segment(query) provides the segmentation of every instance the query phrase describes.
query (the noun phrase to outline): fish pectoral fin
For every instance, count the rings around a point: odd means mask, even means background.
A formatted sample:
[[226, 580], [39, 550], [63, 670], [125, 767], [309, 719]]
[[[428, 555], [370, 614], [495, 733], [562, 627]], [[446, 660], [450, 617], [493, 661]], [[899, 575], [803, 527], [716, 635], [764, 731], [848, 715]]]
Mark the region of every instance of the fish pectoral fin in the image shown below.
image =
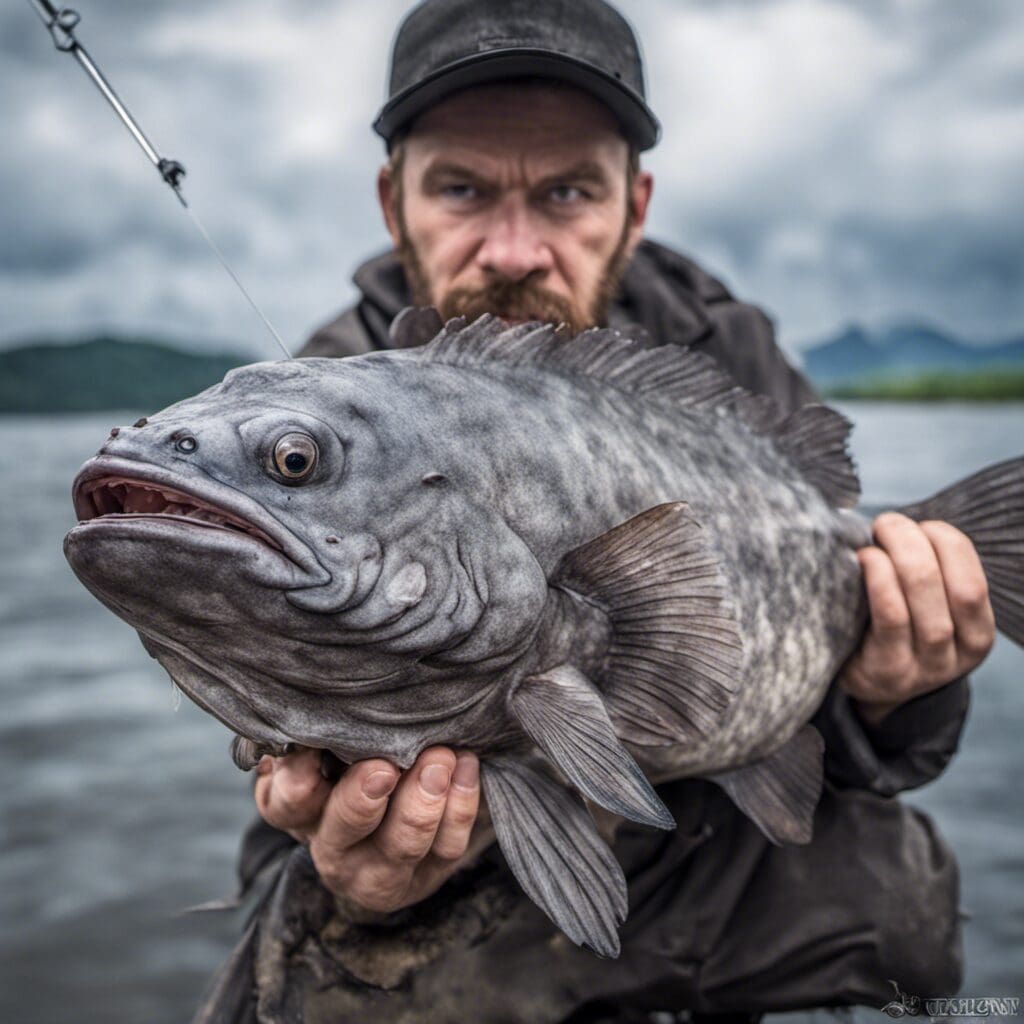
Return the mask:
[[541, 772], [507, 756], [484, 760], [481, 765], [482, 786], [501, 850], [509, 866], [524, 891], [575, 944], [588, 946], [601, 957], [618, 957], [619, 951], [618, 925], [625, 919], [628, 907], [626, 884], [622, 869], [600, 836], [582, 802], [565, 788]]
[[776, 752], [761, 760], [734, 770], [709, 776], [710, 780], [722, 787], [740, 810], [750, 818], [770, 841], [776, 844], [805, 844], [810, 842], [813, 832], [813, 816], [822, 791], [824, 743], [821, 736], [813, 726], [805, 725], [795, 736]]
[[736, 689], [742, 658], [741, 633], [719, 564], [704, 531], [684, 501], [655, 506], [566, 554], [551, 578], [551, 583], [605, 610], [612, 628], [606, 667], [599, 682], [616, 732], [624, 740], [638, 746], [666, 746], [710, 736]]
[[550, 759], [583, 794], [605, 809], [635, 821], [663, 829], [674, 829], [675, 821], [632, 756], [623, 746], [616, 733], [601, 695], [591, 681], [573, 666], [564, 663], [545, 672], [524, 678], [509, 697], [510, 709], [524, 730]]

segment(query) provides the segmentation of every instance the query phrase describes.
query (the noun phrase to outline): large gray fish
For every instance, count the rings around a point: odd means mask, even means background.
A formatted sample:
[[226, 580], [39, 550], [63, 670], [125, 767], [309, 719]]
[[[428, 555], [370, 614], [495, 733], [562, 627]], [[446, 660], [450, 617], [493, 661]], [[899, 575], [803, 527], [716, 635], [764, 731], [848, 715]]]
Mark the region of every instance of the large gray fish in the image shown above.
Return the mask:
[[[231, 372], [221, 384], [113, 434], [75, 480], [74, 501], [80, 523], [66, 536], [65, 551], [76, 574], [99, 599], [133, 626], [184, 693], [236, 732], [235, 757], [249, 767], [261, 753], [299, 744], [330, 751], [344, 762], [381, 755], [406, 768], [432, 743], [470, 748], [481, 756], [483, 786], [502, 851], [523, 888], [574, 941], [614, 956], [627, 907], [624, 877], [579, 797], [654, 828], [674, 825], [649, 781], [700, 775], [718, 782], [773, 842], [807, 842], [822, 781], [822, 742], [808, 722], [864, 631], [866, 603], [855, 548], [870, 540], [868, 522], [850, 512], [859, 488], [845, 445], [850, 424], [836, 411], [814, 405], [782, 418], [771, 401], [740, 390], [705, 356], [672, 346], [651, 348], [603, 329], [568, 339], [539, 324], [511, 327], [486, 316], [469, 326], [454, 320], [427, 346], [339, 360], [314, 359], [253, 365]], [[972, 536], [988, 573], [998, 624], [1019, 643], [1024, 639], [1024, 458], [997, 465], [907, 511], [912, 517], [948, 519]]]

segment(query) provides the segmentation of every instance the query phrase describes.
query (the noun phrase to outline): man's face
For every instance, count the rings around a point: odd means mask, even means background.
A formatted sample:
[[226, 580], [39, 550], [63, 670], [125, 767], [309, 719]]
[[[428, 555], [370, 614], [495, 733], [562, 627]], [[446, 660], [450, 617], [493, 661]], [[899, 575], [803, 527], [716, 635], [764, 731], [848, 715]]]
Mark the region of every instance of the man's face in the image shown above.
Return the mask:
[[382, 170], [378, 189], [388, 226], [404, 264], [417, 303], [437, 306], [444, 317], [493, 313], [510, 322], [533, 320], [568, 323], [574, 331], [603, 322], [625, 265], [640, 238], [652, 185], [649, 173], [629, 173], [629, 149], [609, 111], [581, 91], [551, 83], [510, 83], [467, 90], [443, 101], [419, 117], [400, 149], [398, 160]]

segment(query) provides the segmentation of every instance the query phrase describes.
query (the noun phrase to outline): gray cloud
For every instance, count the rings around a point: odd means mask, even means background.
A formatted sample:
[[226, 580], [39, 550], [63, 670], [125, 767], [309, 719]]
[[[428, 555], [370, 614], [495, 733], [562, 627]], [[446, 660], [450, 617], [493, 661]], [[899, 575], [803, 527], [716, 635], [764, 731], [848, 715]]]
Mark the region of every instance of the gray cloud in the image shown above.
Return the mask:
[[[906, 0], [872, 3], [848, 0], [622, 0], [644, 42], [652, 101], [664, 124], [664, 141], [647, 159], [657, 178], [650, 233], [691, 253], [774, 314], [785, 342], [803, 342], [852, 319], [927, 318], [975, 339], [1008, 335], [1024, 327], [1024, 200], [1021, 196], [1024, 7], [1014, 0]], [[186, 163], [189, 199], [283, 334], [295, 343], [353, 295], [347, 279], [360, 260], [387, 243], [372, 191], [382, 148], [368, 127], [382, 98], [388, 47], [406, 0], [177, 0], [81, 2], [81, 36], [161, 151]], [[264, 344], [259, 327], [134, 144], [71, 60], [56, 53], [27, 4], [0, 9], [0, 99], [7, 148], [0, 166], [0, 342], [48, 330], [78, 332], [99, 326], [245, 341], [254, 349]]]

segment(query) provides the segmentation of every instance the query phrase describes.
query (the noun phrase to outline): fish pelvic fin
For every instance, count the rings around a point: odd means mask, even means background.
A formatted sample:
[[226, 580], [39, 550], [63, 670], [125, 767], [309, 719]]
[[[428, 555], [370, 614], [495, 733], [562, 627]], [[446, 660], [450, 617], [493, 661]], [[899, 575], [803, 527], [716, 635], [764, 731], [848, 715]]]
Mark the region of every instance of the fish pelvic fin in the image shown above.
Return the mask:
[[510, 709], [524, 730], [582, 794], [607, 810], [637, 822], [668, 830], [675, 828], [675, 821], [632, 756], [623, 746], [616, 733], [601, 695], [591, 681], [573, 666], [564, 664], [522, 680], [509, 697]]
[[741, 811], [748, 816], [767, 838], [776, 845], [810, 843], [813, 833], [813, 816], [822, 792], [824, 744], [821, 736], [813, 726], [805, 725], [795, 736], [776, 752], [763, 759], [733, 770], [716, 774], [708, 777], [725, 791]]
[[636, 746], [667, 746], [710, 735], [735, 692], [742, 661], [741, 633], [716, 556], [707, 543], [706, 535], [684, 501], [655, 506], [565, 555], [550, 582], [604, 609], [613, 629], [604, 667], [598, 681], [617, 736]]
[[576, 945], [586, 945], [602, 957], [618, 957], [620, 949], [618, 926], [625, 918], [628, 908], [626, 884], [622, 869], [598, 833], [584, 805], [562, 785], [524, 763], [504, 756], [481, 761], [482, 786], [502, 853], [522, 889]]
[[1020, 646], [1024, 646], [1024, 457], [1017, 457], [988, 467], [921, 502], [897, 510], [915, 521], [940, 520], [950, 523], [968, 536], [975, 546], [987, 577], [990, 598], [999, 630]]

